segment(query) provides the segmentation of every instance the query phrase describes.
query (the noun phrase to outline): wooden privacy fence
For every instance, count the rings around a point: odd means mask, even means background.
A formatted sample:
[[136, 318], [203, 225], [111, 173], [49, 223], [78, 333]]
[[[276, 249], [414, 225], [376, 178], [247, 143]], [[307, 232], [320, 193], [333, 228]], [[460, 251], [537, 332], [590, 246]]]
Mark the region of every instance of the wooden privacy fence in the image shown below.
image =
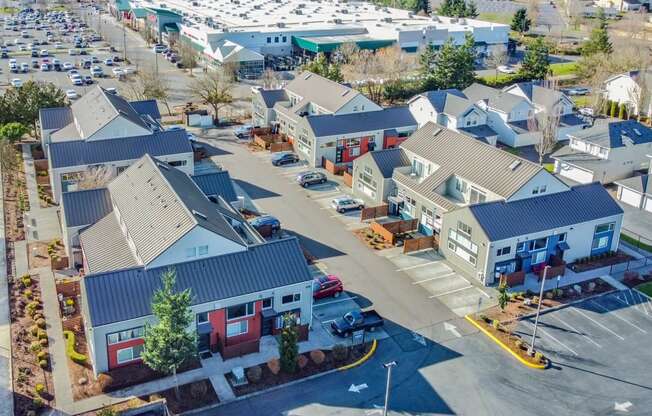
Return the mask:
[[281, 142], [277, 143], [271, 143], [269, 148], [270, 152], [274, 153], [277, 152], [292, 151], [293, 147], [291, 143], [287, 142]]
[[352, 186], [353, 178], [351, 174], [347, 172], [344, 172], [343, 175], [343, 183], [350, 188], [352, 188]]
[[324, 157], [322, 157], [322, 167], [332, 174], [337, 175], [343, 174], [347, 170], [348, 166], [345, 164], [337, 164], [329, 160]]
[[378, 206], [362, 208], [361, 212], [361, 216], [360, 221], [364, 221], [380, 217], [384, 217], [388, 215], [388, 204]]
[[382, 236], [385, 240], [391, 244], [395, 244], [397, 235], [415, 230], [418, 225], [418, 219], [412, 219], [410, 220], [402, 220], [385, 223], [372, 222], [371, 227], [372, 231]]
[[432, 248], [437, 249], [439, 241], [437, 237], [433, 235], [434, 236], [426, 236], [417, 238], [409, 239], [404, 240], [403, 253], [408, 253], [416, 251], [423, 250], [428, 248]]

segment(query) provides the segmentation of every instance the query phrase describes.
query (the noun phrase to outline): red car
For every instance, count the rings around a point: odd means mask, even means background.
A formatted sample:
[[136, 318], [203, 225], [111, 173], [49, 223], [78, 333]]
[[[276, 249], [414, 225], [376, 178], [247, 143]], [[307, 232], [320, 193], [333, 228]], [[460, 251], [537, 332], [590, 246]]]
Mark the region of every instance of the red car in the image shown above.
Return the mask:
[[343, 290], [343, 285], [341, 281], [337, 276], [331, 275], [328, 275], [317, 278], [315, 278], [313, 282], [313, 299], [319, 299], [332, 296], [337, 298]]

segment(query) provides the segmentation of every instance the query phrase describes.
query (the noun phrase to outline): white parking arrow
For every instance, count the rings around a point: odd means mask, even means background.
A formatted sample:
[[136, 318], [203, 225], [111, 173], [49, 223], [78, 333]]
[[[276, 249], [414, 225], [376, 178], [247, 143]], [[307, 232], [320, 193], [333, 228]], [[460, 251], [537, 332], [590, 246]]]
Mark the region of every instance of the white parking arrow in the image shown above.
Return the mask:
[[631, 402], [627, 401], [622, 403], [615, 402], [614, 406], [614, 410], [620, 412], [628, 413], [630, 408], [634, 405]]
[[448, 323], [449, 322], [444, 322], [444, 329], [447, 331], [451, 332], [454, 336], [459, 337], [461, 337], [461, 334], [457, 331], [457, 327], [452, 324]]
[[368, 388], [368, 384], [364, 383], [359, 385], [351, 384], [351, 385], [348, 391], [351, 392], [360, 393], [361, 390]]

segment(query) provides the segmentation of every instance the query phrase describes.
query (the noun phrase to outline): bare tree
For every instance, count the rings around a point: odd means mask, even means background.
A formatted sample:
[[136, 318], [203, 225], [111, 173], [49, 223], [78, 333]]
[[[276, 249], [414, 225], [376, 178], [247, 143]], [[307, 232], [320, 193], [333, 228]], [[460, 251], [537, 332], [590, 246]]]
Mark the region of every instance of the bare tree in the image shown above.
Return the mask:
[[77, 185], [79, 190], [94, 189], [101, 188], [107, 185], [114, 177], [113, 172], [111, 168], [104, 165], [89, 168], [82, 174], [79, 180]]
[[531, 20], [532, 24], [532, 28], [536, 27], [538, 23], [538, 18], [540, 13], [539, 6], [539, 1], [537, 0], [528, 0], [527, 7], [527, 15]]
[[540, 134], [539, 139], [535, 146], [539, 159], [539, 163], [543, 164], [544, 158], [555, 149], [557, 140], [562, 109], [561, 96], [558, 92], [558, 81], [554, 78], [546, 81], [545, 87], [553, 91], [553, 98], [545, 102], [535, 113], [534, 117], [528, 120], [528, 129], [536, 132]]
[[154, 99], [160, 101], [165, 105], [169, 115], [172, 115], [169, 103], [169, 95], [170, 87], [167, 81], [158, 73], [152, 69], [139, 71], [128, 83], [130, 90], [128, 94], [132, 100], [147, 100]]
[[629, 109], [628, 114], [635, 114], [640, 123], [642, 116], [646, 116], [649, 120], [652, 110], [652, 74], [646, 71], [647, 65], [635, 76], [634, 80], [636, 85], [627, 91], [629, 100]]
[[280, 78], [276, 72], [270, 69], [268, 69], [263, 72], [261, 79], [264, 89], [276, 89], [280, 87], [281, 82]]
[[334, 54], [335, 59], [342, 64], [349, 64], [353, 59], [360, 51], [359, 47], [354, 43], [344, 43], [338, 47]]
[[190, 85], [190, 90], [192, 94], [202, 100], [202, 102], [209, 106], [213, 109], [214, 117], [214, 121], [217, 125], [219, 121], [218, 115], [220, 110], [233, 102], [233, 97], [232, 92], [234, 84], [231, 78], [220, 71], [210, 71], [195, 79]]
[[487, 63], [495, 68], [495, 75], [496, 81], [498, 78], [498, 67], [506, 64], [509, 60], [507, 49], [504, 45], [498, 45], [492, 50], [490, 55], [487, 58]]
[[192, 77], [192, 73], [193, 69], [197, 65], [198, 61], [198, 57], [197, 52], [188, 41], [180, 41], [179, 44], [179, 55], [180, 61], [184, 68], [188, 68]]

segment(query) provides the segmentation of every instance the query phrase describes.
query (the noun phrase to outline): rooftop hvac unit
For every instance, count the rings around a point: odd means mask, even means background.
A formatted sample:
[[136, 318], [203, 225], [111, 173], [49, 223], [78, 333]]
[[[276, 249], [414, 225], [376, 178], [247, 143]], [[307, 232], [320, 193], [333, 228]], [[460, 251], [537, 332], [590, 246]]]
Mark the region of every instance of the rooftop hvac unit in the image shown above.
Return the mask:
[[283, 28], [285, 27], [285, 23], [283, 22], [279, 22], [275, 25], [279, 28]]
[[392, 23], [392, 18], [390, 17], [386, 17], [382, 19], [382, 21], [388, 23]]
[[254, 5], [254, 8], [255, 10], [259, 10], [263, 7], [260, 5]]
[[294, 11], [296, 13], [294, 14], [301, 15], [303, 14], [302, 10], [298, 9]]
[[342, 24], [342, 19], [336, 18], [337, 19], [333, 19], [333, 22], [336, 24]]
[[459, 24], [464, 25], [466, 24], [466, 19], [464, 18], [460, 18], [459, 20]]

